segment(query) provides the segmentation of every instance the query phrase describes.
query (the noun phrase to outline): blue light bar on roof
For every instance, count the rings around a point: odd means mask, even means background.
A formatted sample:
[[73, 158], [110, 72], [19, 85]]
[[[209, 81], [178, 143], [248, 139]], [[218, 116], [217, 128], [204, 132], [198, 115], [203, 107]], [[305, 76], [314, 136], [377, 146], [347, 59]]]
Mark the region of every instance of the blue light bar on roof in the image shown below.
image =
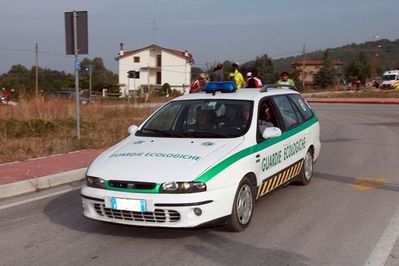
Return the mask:
[[228, 81], [224, 82], [209, 82], [205, 85], [204, 90], [204, 91], [208, 93], [221, 92], [226, 93], [235, 92], [237, 89], [235, 82], [231, 81]]

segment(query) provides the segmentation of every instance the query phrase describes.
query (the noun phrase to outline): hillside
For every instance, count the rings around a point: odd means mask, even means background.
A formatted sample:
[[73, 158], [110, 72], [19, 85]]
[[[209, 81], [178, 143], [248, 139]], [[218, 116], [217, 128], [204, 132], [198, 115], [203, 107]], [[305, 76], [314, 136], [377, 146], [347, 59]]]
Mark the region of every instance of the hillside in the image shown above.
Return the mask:
[[[330, 53], [334, 59], [341, 59], [344, 63], [344, 68], [361, 53], [363, 53], [370, 59], [378, 54], [380, 66], [380, 72], [382, 72], [391, 69], [399, 69], [399, 39], [392, 41], [386, 39], [382, 39], [377, 41], [372, 41], [359, 44], [352, 43], [344, 46], [330, 49]], [[298, 56], [295, 56], [273, 60], [274, 67], [276, 72], [286, 71], [291, 69], [291, 63], [302, 59], [302, 55]], [[316, 59], [323, 59], [324, 50], [313, 51], [305, 55], [305, 60]]]

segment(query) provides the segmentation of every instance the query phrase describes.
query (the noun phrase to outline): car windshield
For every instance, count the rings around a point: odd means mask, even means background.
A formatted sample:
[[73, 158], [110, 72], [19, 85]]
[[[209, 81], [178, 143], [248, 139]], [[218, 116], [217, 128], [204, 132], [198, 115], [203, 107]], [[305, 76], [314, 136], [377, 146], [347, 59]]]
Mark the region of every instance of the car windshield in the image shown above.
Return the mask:
[[396, 76], [397, 75], [384, 75], [383, 78], [383, 80], [387, 81], [391, 80], [395, 80]]
[[168, 103], [154, 114], [149, 119], [135, 135], [140, 136], [167, 137], [178, 138], [232, 138], [244, 135], [249, 130], [253, 109], [253, 101], [217, 99], [206, 99], [204, 100], [197, 100], [175, 101]]

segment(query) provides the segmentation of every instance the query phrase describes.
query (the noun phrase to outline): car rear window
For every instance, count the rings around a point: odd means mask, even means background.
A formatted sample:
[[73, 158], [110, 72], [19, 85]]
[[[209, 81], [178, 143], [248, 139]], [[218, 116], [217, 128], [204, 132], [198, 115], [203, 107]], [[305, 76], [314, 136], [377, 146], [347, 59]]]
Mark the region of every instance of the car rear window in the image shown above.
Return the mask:
[[306, 121], [312, 118], [314, 115], [309, 104], [298, 94], [293, 94], [288, 96], [290, 97], [290, 98], [294, 104], [300, 112], [305, 120]]
[[295, 111], [289, 100], [286, 96], [282, 95], [278, 96], [274, 96], [273, 99], [275, 101], [277, 108], [279, 111], [283, 119], [285, 126], [286, 130], [294, 127], [300, 123]]

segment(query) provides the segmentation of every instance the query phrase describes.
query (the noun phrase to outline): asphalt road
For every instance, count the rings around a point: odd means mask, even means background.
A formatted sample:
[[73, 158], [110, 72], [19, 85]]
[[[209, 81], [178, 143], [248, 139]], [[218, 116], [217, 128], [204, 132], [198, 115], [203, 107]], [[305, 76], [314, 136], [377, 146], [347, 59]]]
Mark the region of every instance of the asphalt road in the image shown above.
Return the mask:
[[[321, 122], [322, 153], [316, 165], [314, 178], [310, 184], [304, 187], [291, 185], [274, 192], [257, 203], [252, 223], [246, 231], [239, 233], [229, 233], [218, 227], [188, 230], [131, 227], [91, 221], [82, 216], [78, 184], [73, 184], [42, 192], [0, 202], [0, 265], [236, 265], [366, 265], [378, 265], [384, 262], [388, 265], [399, 265], [399, 163], [399, 106], [373, 105], [347, 105], [313, 104]], [[21, 202], [39, 196], [44, 198], [30, 202]]]

